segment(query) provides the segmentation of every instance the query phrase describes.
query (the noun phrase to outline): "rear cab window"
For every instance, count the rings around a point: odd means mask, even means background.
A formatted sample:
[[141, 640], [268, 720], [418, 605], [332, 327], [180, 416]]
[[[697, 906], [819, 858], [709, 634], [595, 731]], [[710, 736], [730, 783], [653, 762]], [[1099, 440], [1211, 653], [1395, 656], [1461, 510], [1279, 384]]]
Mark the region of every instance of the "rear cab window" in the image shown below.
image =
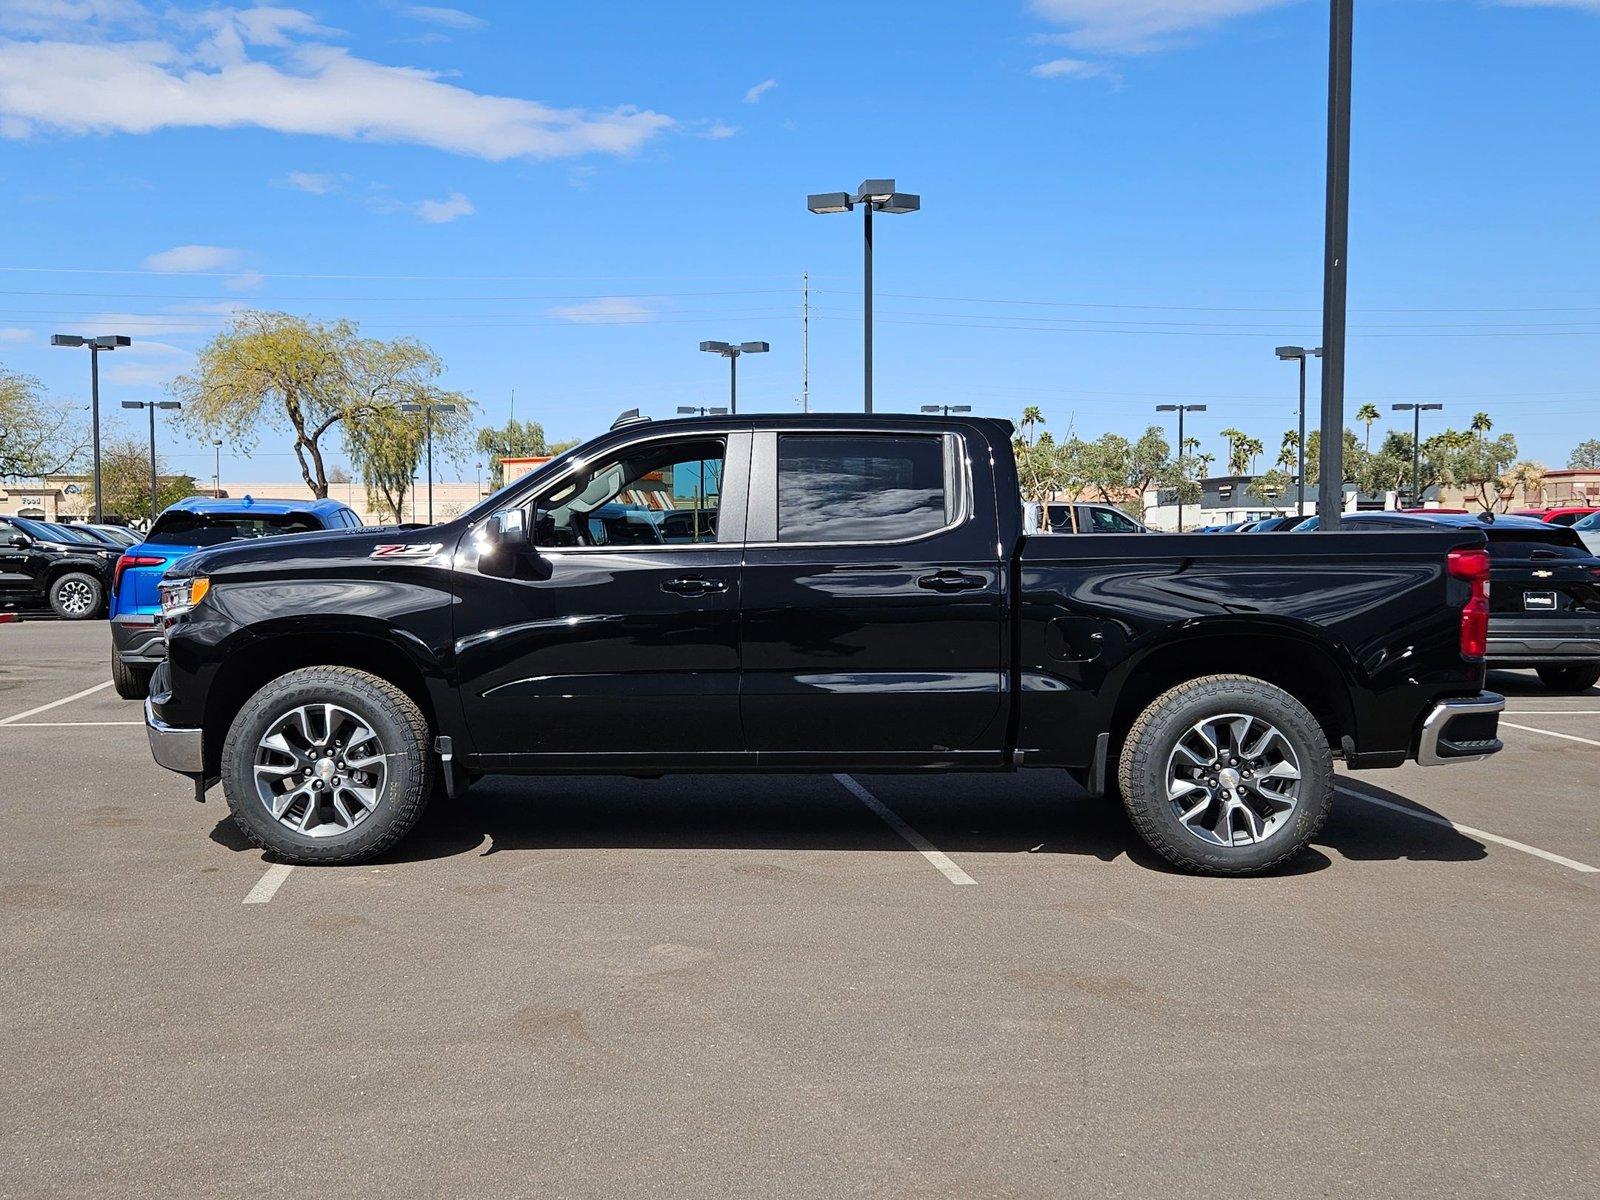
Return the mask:
[[777, 440], [777, 542], [782, 543], [827, 543], [900, 542], [931, 534], [952, 525], [957, 517], [953, 440], [942, 434], [908, 434], [780, 433]]

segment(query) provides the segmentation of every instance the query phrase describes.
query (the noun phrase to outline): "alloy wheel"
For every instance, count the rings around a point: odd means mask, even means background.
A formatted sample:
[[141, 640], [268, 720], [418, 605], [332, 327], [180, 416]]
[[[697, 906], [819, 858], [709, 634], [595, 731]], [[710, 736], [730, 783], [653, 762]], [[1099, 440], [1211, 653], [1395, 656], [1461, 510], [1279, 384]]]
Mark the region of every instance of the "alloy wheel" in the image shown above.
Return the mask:
[[258, 742], [253, 764], [257, 797], [273, 819], [297, 833], [316, 838], [335, 836], [349, 831], [371, 816], [381, 801], [388, 772], [386, 750], [370, 725], [353, 711], [330, 702], [300, 705], [275, 718]]
[[1251, 845], [1265, 841], [1284, 826], [1300, 800], [1301, 767], [1292, 743], [1277, 727], [1259, 717], [1235, 712], [1204, 718], [1186, 729], [1169, 757], [1166, 772], [1167, 797], [1180, 824], [1189, 834], [1208, 844], [1227, 846]]
[[94, 605], [94, 591], [88, 584], [79, 579], [69, 579], [59, 586], [56, 594], [59, 607], [66, 613], [76, 616], [89, 613]]

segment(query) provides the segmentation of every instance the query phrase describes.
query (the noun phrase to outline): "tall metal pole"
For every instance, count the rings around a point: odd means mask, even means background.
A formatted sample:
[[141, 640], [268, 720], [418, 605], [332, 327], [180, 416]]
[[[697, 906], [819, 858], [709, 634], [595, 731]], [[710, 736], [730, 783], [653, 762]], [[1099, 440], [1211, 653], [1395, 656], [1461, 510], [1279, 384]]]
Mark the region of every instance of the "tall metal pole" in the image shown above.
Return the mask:
[[737, 377], [736, 370], [738, 353], [730, 353], [728, 357], [730, 364], [730, 404], [729, 408], [730, 414], [737, 414]]
[[214, 492], [216, 497], [220, 497], [220, 440], [213, 440], [214, 454]]
[[432, 409], [431, 405], [425, 409], [425, 419], [427, 454], [428, 488], [428, 523], [430, 527], [434, 522], [433, 493], [432, 425], [431, 418]]
[[1413, 469], [1411, 479], [1411, 507], [1423, 508], [1420, 484], [1420, 419], [1421, 405], [1413, 407], [1414, 423], [1413, 448]]
[[97, 525], [103, 522], [102, 479], [99, 398], [98, 346], [91, 342], [91, 367], [93, 484], [94, 496], [93, 509], [94, 521]]
[[1306, 355], [1302, 350], [1299, 360], [1299, 418], [1297, 452], [1297, 514], [1303, 518], [1306, 480], [1305, 467], [1306, 434]]
[[864, 215], [864, 412], [870, 414], [873, 410], [873, 290], [872, 237], [872, 203], [869, 198], [862, 204]]
[[1182, 468], [1182, 459], [1184, 451], [1184, 407], [1181, 403], [1178, 408], [1178, 453], [1177, 458], [1179, 466], [1179, 485], [1177, 491], [1177, 532], [1183, 532], [1183, 513], [1182, 486], [1184, 482]]
[[146, 405], [149, 415], [149, 449], [151, 506], [150, 519], [153, 524], [157, 511], [157, 503], [158, 495], [155, 440], [155, 421], [156, 405], [153, 401]]
[[1325, 214], [1325, 240], [1321, 393], [1321, 430], [1318, 526], [1323, 531], [1337, 531], [1343, 504], [1343, 430], [1348, 234], [1351, 67], [1353, 44], [1353, 0], [1330, 0], [1330, 26], [1327, 163]]
[[809, 413], [809, 271], [803, 273], [803, 313], [802, 336], [802, 412]]

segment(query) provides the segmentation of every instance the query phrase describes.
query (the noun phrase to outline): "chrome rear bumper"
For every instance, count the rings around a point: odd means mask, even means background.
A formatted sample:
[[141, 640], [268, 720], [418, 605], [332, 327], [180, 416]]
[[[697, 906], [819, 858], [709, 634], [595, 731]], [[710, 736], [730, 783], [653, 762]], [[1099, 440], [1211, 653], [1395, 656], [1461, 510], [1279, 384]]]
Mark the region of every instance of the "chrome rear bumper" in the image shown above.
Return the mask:
[[1424, 720], [1420, 732], [1416, 760], [1421, 765], [1430, 766], [1478, 761], [1500, 750], [1503, 746], [1497, 736], [1498, 716], [1505, 707], [1505, 698], [1493, 692], [1484, 692], [1475, 697], [1446, 700], [1435, 706]]

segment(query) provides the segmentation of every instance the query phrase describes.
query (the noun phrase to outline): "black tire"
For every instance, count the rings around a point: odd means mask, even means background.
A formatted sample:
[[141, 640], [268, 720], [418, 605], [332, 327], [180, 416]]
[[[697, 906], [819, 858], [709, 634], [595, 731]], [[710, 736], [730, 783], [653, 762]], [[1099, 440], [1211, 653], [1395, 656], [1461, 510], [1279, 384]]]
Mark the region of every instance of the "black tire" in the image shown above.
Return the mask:
[[[429, 754], [430, 730], [421, 710], [404, 691], [382, 678], [348, 667], [321, 666], [297, 670], [268, 682], [247, 701], [235, 717], [224, 740], [220, 776], [234, 821], [246, 838], [284, 862], [305, 865], [358, 863], [382, 854], [408, 834], [419, 820], [432, 792], [436, 773]], [[303, 704], [335, 703], [362, 718], [376, 735], [388, 769], [381, 793], [371, 813], [342, 833], [317, 838], [290, 828], [273, 817], [255, 791], [255, 757], [257, 744], [277, 719]]]
[[1542, 683], [1549, 689], [1567, 692], [1586, 692], [1600, 682], [1600, 664], [1573, 664], [1569, 665], [1538, 667], [1537, 673]]
[[90, 619], [100, 614], [104, 601], [104, 588], [96, 576], [85, 572], [67, 571], [50, 581], [48, 592], [48, 601], [53, 612], [59, 617], [66, 620], [81, 620]]
[[[1271, 871], [1297, 856], [1321, 829], [1331, 807], [1334, 779], [1331, 752], [1326, 734], [1309, 711], [1290, 694], [1257, 678], [1239, 675], [1213, 675], [1187, 681], [1158, 696], [1133, 722], [1122, 745], [1117, 774], [1124, 807], [1141, 838], [1170, 864], [1189, 872], [1224, 875], [1246, 875]], [[1175, 805], [1168, 797], [1168, 765], [1182, 736], [1202, 719], [1235, 713], [1257, 718], [1278, 728], [1299, 762], [1300, 780], [1297, 803], [1280, 825], [1258, 842], [1228, 845], [1206, 841], [1183, 824]]]
[[115, 691], [120, 698], [131, 700], [140, 700], [148, 697], [153, 668], [145, 668], [127, 665], [113, 650], [111, 665], [111, 675]]

